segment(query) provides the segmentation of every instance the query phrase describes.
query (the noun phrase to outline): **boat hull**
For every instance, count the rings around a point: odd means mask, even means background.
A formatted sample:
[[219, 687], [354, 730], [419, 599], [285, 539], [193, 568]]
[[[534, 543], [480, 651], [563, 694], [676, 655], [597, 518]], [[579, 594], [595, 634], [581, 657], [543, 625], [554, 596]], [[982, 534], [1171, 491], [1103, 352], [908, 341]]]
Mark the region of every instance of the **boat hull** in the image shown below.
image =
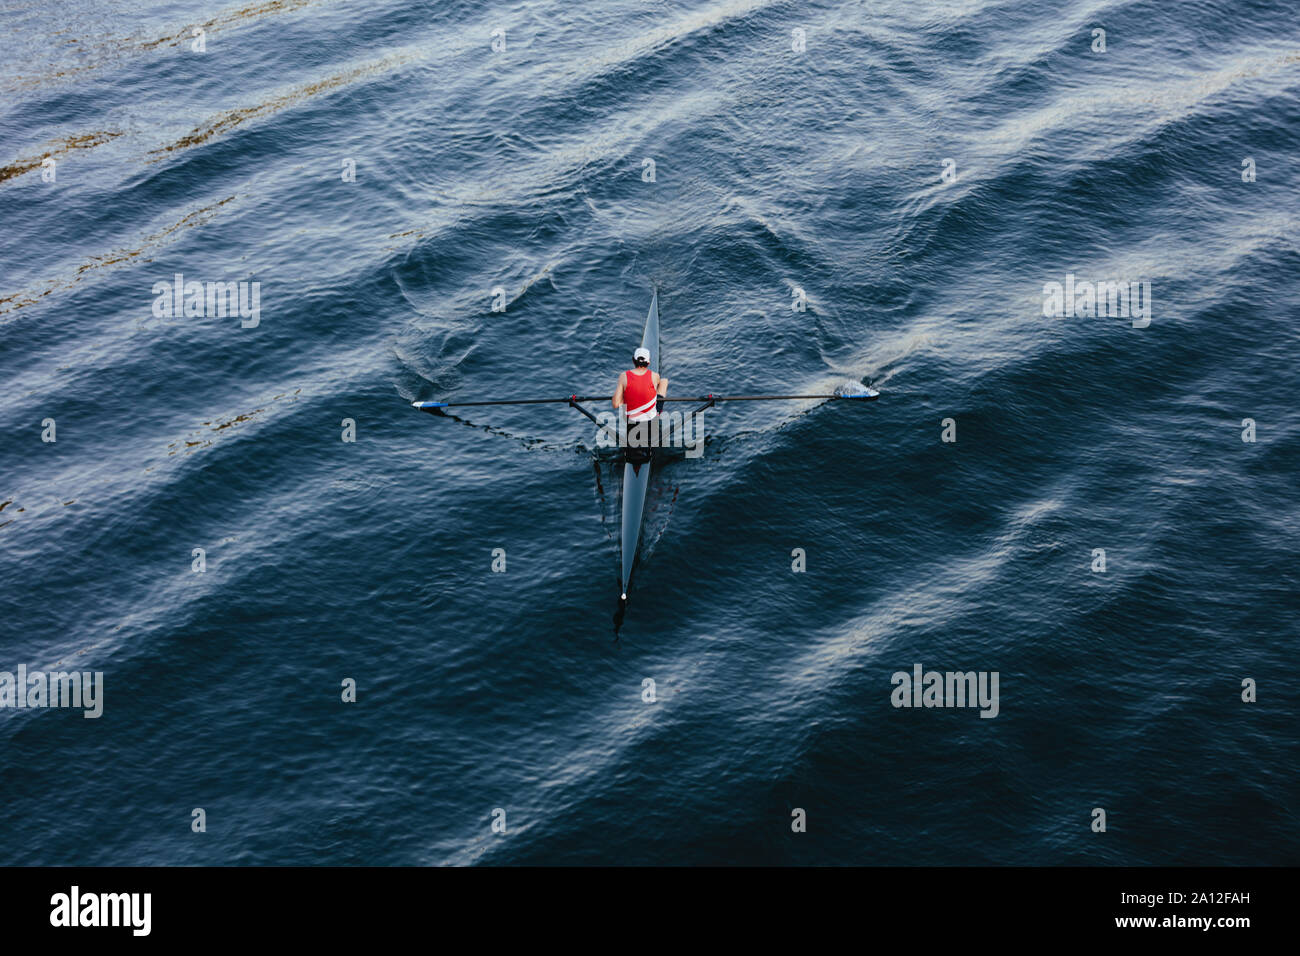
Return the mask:
[[[622, 490], [621, 543], [621, 570], [622, 598], [626, 599], [627, 591], [636, 557], [650, 477], [653, 466], [653, 449], [647, 453], [625, 452], [624, 476]], [[659, 317], [656, 292], [653, 296], [640, 344], [650, 352], [650, 369], [660, 373], [659, 352]], [[643, 461], [631, 460], [645, 456]]]

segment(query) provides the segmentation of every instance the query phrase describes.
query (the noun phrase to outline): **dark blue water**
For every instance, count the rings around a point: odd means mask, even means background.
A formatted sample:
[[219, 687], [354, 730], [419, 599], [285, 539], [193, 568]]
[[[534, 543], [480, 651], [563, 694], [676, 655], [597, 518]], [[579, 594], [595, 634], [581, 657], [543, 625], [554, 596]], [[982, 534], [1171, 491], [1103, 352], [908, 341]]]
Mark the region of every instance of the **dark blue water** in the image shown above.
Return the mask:
[[[8, 864], [536, 864], [540, 863], [1241, 864], [1300, 863], [1300, 699], [1296, 686], [1300, 433], [1295, 396], [1300, 345], [1300, 28], [1289, 3], [373, 2], [9, 3], [0, 18], [0, 669], [102, 671], [103, 716], [66, 709], [0, 709], [0, 862]], [[411, 400], [608, 393], [631, 356], [653, 288], [661, 295], [663, 369], [675, 394], [880, 388], [879, 402], [754, 404], [712, 409], [705, 455], [659, 466], [622, 637], [611, 628], [618, 590], [618, 478], [585, 419], [563, 406], [476, 408], [442, 421], [411, 409]], [[999, 711], [891, 706], [892, 675], [914, 668], [999, 674]], [[1067, 278], [1151, 283], [1150, 325], [1115, 316], [1043, 317], [1044, 285]], [[260, 282], [260, 318], [154, 315], [154, 285], [178, 274], [200, 282]]]

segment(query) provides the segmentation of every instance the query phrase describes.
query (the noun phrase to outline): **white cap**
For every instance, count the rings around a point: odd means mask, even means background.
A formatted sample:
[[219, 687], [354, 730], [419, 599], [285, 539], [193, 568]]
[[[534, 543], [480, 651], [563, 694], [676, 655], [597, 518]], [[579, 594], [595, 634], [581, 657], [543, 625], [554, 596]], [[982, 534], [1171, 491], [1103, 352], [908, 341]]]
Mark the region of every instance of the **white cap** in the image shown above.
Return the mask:
[[643, 359], [649, 362], [651, 356], [649, 350], [643, 347], [636, 349], [634, 353], [634, 361]]

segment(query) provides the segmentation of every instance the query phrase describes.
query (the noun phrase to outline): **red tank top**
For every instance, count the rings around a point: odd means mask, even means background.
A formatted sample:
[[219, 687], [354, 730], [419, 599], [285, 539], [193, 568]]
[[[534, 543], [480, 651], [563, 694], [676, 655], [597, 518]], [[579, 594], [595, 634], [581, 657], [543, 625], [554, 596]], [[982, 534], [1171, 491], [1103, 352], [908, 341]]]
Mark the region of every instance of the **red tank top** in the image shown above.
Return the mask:
[[624, 399], [629, 420], [646, 420], [654, 418], [657, 394], [652, 372], [647, 369], [642, 375], [630, 370], [625, 373], [627, 382], [624, 392]]

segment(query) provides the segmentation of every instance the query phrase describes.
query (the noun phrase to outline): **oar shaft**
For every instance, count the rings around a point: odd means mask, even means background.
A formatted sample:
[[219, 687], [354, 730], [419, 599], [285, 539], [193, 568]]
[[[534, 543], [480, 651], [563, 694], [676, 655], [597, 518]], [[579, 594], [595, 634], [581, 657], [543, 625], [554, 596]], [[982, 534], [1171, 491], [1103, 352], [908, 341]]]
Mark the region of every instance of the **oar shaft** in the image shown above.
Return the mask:
[[438, 402], [432, 401], [411, 403], [415, 408], [437, 408], [510, 405], [549, 404], [569, 404], [573, 402], [602, 401], [610, 401], [612, 396], [573, 396], [562, 398], [551, 398], [479, 401], [445, 402]]
[[716, 402], [733, 401], [803, 400], [810, 399], [865, 399], [877, 397], [869, 392], [859, 394], [819, 394], [783, 395], [709, 395], [690, 397], [675, 397], [665, 398], [664, 402], [691, 402], [712, 401]]

